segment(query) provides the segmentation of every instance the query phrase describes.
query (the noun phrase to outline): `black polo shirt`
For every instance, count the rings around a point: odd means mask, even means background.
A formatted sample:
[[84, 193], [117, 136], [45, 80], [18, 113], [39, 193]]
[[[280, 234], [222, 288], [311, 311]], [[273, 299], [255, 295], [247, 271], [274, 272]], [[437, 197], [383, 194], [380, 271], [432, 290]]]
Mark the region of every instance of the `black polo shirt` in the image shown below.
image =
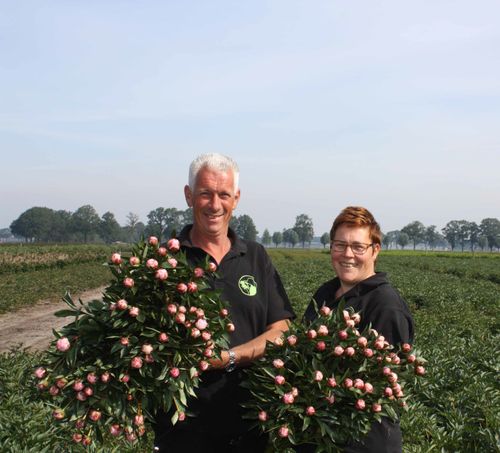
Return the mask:
[[[242, 240], [229, 228], [228, 236], [231, 241], [231, 248], [218, 265], [217, 273], [219, 277], [212, 279], [213, 287], [222, 291], [221, 298], [229, 304], [230, 319], [235, 324], [235, 330], [230, 336], [230, 346], [234, 347], [251, 340], [263, 333], [268, 325], [280, 320], [294, 318], [294, 313], [279, 276], [263, 246], [255, 242]], [[189, 261], [194, 265], [204, 263], [207, 253], [203, 250], [193, 245], [189, 235], [192, 225], [187, 225], [179, 235], [181, 246]], [[210, 260], [217, 264], [213, 258], [209, 256]]]

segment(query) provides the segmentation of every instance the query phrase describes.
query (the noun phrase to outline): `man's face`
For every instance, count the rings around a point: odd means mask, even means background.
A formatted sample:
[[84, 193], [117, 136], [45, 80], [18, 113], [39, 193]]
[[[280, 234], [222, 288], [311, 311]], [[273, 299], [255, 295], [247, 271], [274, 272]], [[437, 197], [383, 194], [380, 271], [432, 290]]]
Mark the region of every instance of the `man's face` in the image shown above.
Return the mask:
[[240, 195], [240, 190], [234, 191], [234, 177], [232, 171], [225, 172], [221, 172], [205, 167], [199, 171], [193, 192], [187, 185], [185, 188], [185, 195], [188, 206], [193, 207], [194, 228], [200, 233], [209, 236], [226, 235], [233, 210], [236, 208]]

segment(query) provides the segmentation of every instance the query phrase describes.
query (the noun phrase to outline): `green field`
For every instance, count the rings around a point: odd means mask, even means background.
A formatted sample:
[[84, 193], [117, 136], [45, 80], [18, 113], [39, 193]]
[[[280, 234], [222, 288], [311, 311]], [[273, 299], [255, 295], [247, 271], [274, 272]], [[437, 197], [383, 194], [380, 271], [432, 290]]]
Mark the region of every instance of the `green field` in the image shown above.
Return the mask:
[[[414, 404], [401, 420], [405, 443], [404, 452], [500, 452], [500, 392], [498, 384], [499, 371], [500, 291], [500, 254], [384, 252], [379, 257], [377, 270], [388, 272], [391, 281], [408, 302], [416, 323], [416, 345], [428, 361], [425, 382], [415, 389]], [[102, 264], [111, 249], [95, 249], [94, 259], [87, 246], [72, 246], [71, 250], [61, 246], [57, 253], [69, 257], [57, 259], [54, 251], [47, 248], [45, 259], [28, 254], [23, 262], [23, 253], [16, 252], [17, 259], [9, 261], [9, 250], [0, 246], [0, 260], [3, 264], [0, 279], [0, 312], [21, 306], [40, 297], [40, 282], [49, 281], [43, 297], [59, 298], [68, 286], [74, 285], [78, 273], [80, 289], [98, 286], [110, 278]], [[38, 357], [14, 350], [0, 357], [0, 452], [16, 452], [69, 451], [48, 426], [49, 412], [36, 402], [30, 372]], [[271, 249], [270, 254], [282, 277], [299, 319], [315, 289], [332, 275], [328, 253], [318, 250]], [[108, 443], [100, 452], [128, 451]], [[130, 451], [151, 451], [150, 445], [140, 449], [133, 447]], [[70, 451], [81, 451], [72, 445]]]

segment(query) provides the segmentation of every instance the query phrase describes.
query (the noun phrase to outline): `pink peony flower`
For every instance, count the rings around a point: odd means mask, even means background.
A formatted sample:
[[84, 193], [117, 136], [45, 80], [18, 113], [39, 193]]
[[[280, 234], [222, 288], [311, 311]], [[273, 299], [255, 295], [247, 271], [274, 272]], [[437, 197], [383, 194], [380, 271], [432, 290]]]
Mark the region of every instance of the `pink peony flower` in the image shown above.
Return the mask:
[[175, 367], [174, 367], [170, 369], [169, 373], [171, 377], [175, 379], [179, 377], [180, 373], [180, 372], [179, 368]]
[[195, 277], [198, 278], [199, 278], [203, 277], [204, 273], [204, 270], [202, 268], [198, 267], [196, 267], [193, 272]]
[[56, 386], [60, 389], [64, 388], [67, 384], [67, 379], [63, 378], [60, 378], [56, 380]]
[[149, 364], [154, 363], [154, 361], [155, 361], [153, 356], [149, 354], [146, 354], [144, 357], [144, 361]]
[[425, 373], [425, 369], [424, 367], [419, 365], [415, 369], [415, 373], [420, 376], [424, 375]]
[[108, 383], [110, 381], [111, 377], [110, 373], [107, 371], [105, 371], [101, 376], [100, 378], [102, 383]]
[[185, 420], [186, 416], [184, 412], [178, 412], [178, 421], [182, 422], [183, 421]]
[[319, 382], [323, 380], [323, 373], [321, 371], [317, 370], [315, 372], [314, 370], [313, 377], [314, 381]]
[[336, 346], [334, 349], [333, 354], [338, 357], [342, 356], [344, 352], [344, 349], [340, 346]]
[[178, 283], [176, 289], [180, 294], [185, 294], [188, 290], [188, 286], [184, 283]]
[[158, 254], [159, 255], [163, 257], [167, 255], [167, 249], [164, 247], [159, 247], [157, 252]]
[[358, 338], [357, 341], [358, 346], [362, 348], [366, 348], [368, 341], [366, 337], [361, 336], [361, 337]]
[[89, 417], [92, 421], [97, 422], [101, 417], [101, 412], [97, 410], [91, 410], [89, 413]]
[[176, 259], [174, 258], [168, 258], [167, 261], [170, 266], [175, 269], [176, 268], [178, 263]]
[[197, 320], [195, 324], [196, 326], [199, 330], [203, 330], [207, 328], [208, 324], [207, 320], [202, 318], [201, 318]]
[[128, 383], [130, 380], [130, 376], [126, 374], [125, 374], [121, 377], [120, 381], [124, 383]]
[[284, 384], [286, 380], [284, 376], [280, 375], [276, 375], [274, 380], [276, 385], [282, 385]]
[[351, 318], [354, 322], [355, 324], [359, 324], [361, 320], [361, 315], [360, 317], [359, 313], [354, 313]]
[[382, 372], [384, 376], [389, 376], [392, 372], [390, 368], [386, 366], [384, 368], [383, 366]]
[[337, 334], [340, 340], [346, 340], [348, 338], [348, 334], [347, 331], [343, 330], [342, 330], [337, 333], [339, 334]]
[[290, 346], [294, 346], [297, 342], [297, 337], [295, 335], [291, 335], [287, 337], [287, 342]]
[[299, 395], [299, 391], [298, 390], [296, 387], [292, 387], [291, 392], [291, 393], [295, 398]]
[[390, 383], [394, 383], [397, 382], [398, 378], [397, 374], [393, 372], [391, 372], [387, 377], [387, 378]]
[[336, 387], [337, 385], [337, 383], [334, 377], [331, 377], [327, 379], [327, 385], [332, 388]]
[[94, 372], [89, 372], [91, 373], [88, 373], [86, 378], [87, 380], [90, 384], [94, 384], [98, 381], [98, 377], [97, 376]]
[[86, 401], [87, 397], [87, 395], [82, 391], [78, 392], [77, 391], [76, 399], [83, 402], [84, 401]]
[[317, 336], [317, 332], [313, 329], [309, 329], [307, 333], [307, 337], [310, 339], [315, 339]]
[[114, 424], [112, 425], [111, 425], [109, 430], [111, 435], [113, 436], [117, 436], [120, 435], [121, 431], [121, 429], [119, 425], [118, 424]]
[[39, 367], [35, 370], [34, 375], [39, 379], [41, 379], [45, 377], [46, 373], [46, 369], [42, 367]]
[[153, 346], [150, 344], [146, 343], [144, 343], [141, 349], [144, 354], [151, 354], [153, 350]]
[[50, 395], [55, 396], [58, 394], [59, 394], [60, 390], [56, 385], [54, 385], [50, 387], [49, 390]]
[[320, 310], [320, 314], [323, 316], [329, 316], [331, 312], [331, 310], [330, 308], [326, 306], [322, 306]]
[[228, 316], [229, 313], [227, 309], [223, 308], [224, 309], [221, 309], [219, 313], [220, 317], [224, 318]]
[[320, 341], [316, 344], [315, 349], [321, 352], [325, 350], [326, 348], [326, 343], [324, 341]]
[[121, 337], [120, 340], [121, 345], [126, 346], [129, 344], [129, 338], [127, 337]]
[[154, 236], [150, 236], [148, 240], [148, 243], [153, 246], [159, 245], [158, 244], [158, 238]]
[[207, 268], [208, 266], [208, 271], [211, 272], [215, 272], [217, 269], [217, 265], [213, 262], [209, 262]]
[[382, 411], [382, 407], [381, 404], [377, 403], [373, 403], [372, 406], [372, 412], [377, 413], [381, 412]]
[[209, 363], [207, 361], [203, 360], [199, 362], [199, 366], [198, 366], [201, 371], [206, 371], [209, 367]]
[[384, 390], [384, 394], [386, 397], [390, 397], [393, 396], [393, 391], [390, 387], [386, 387]]
[[364, 388], [364, 390], [365, 392], [370, 394], [373, 393], [374, 388], [372, 384], [370, 383], [365, 383]]
[[204, 330], [201, 335], [203, 341], [206, 342], [210, 340], [212, 336], [210, 332], [206, 330]]
[[403, 344], [402, 344], [401, 348], [403, 352], [407, 353], [411, 351], [412, 347], [410, 344], [406, 343], [405, 343]]
[[330, 395], [326, 397], [325, 396], [325, 400], [330, 404], [333, 404], [335, 401], [334, 395]]
[[167, 247], [170, 251], [175, 253], [176, 252], [180, 250], [180, 243], [178, 239], [172, 238], [167, 243]]
[[267, 420], [268, 416], [266, 411], [260, 411], [258, 415], [258, 419], [262, 422], [268, 421]]
[[190, 335], [192, 338], [196, 338], [200, 337], [201, 333], [199, 329], [195, 328], [192, 328], [191, 331]]
[[139, 314], [140, 311], [138, 307], [130, 307], [129, 311], [129, 315], [132, 317], [136, 318]]
[[128, 277], [123, 280], [123, 285], [127, 288], [132, 288], [134, 285], [134, 280], [132, 278]]
[[120, 310], [126, 310], [128, 306], [128, 304], [126, 300], [125, 299], [121, 299], [116, 302], [116, 308]]
[[165, 343], [168, 342], [169, 338], [167, 334], [165, 332], [161, 332], [158, 337], [158, 339], [161, 343]]
[[355, 355], [355, 350], [354, 348], [349, 346], [349, 347], [346, 348], [344, 352], [347, 357], [351, 357]]
[[76, 443], [80, 443], [82, 441], [83, 437], [83, 435], [79, 433], [74, 433], [72, 436], [72, 440]]
[[189, 281], [187, 285], [187, 291], [190, 293], [195, 293], [198, 289], [197, 284], [195, 282]]
[[354, 388], [359, 389], [363, 389], [364, 387], [364, 381], [362, 379], [356, 378], [353, 384]]
[[155, 273], [155, 278], [162, 281], [168, 279], [168, 272], [166, 269], [162, 268], [163, 269], [158, 269]]
[[349, 378], [345, 378], [343, 382], [344, 387], [349, 389], [349, 388], [353, 387], [353, 380]]
[[373, 350], [371, 348], [367, 348], [363, 350], [363, 355], [368, 358], [371, 358], [374, 354]]
[[90, 387], [86, 387], [83, 389], [83, 393], [88, 397], [92, 396], [93, 394], [94, 393], [92, 388]]
[[329, 332], [327, 326], [323, 325], [320, 325], [317, 332], [319, 336], [327, 336]]
[[197, 318], [203, 318], [205, 317], [205, 313], [203, 309], [199, 308], [196, 309], [196, 314]]
[[169, 304], [168, 304], [166, 308], [168, 313], [171, 315], [172, 315], [176, 314], [177, 310], [177, 306], [175, 304], [171, 303]]
[[137, 427], [138, 426], [144, 425], [144, 416], [142, 415], [136, 415], [134, 418], [134, 423]]
[[131, 367], [136, 369], [140, 369], [142, 367], [143, 363], [142, 358], [141, 358], [138, 356], [137, 356], [131, 359]]
[[113, 264], [117, 265], [121, 264], [122, 261], [121, 256], [119, 253], [113, 253], [111, 257], [111, 260]]
[[186, 317], [184, 313], [180, 312], [176, 314], [175, 318], [175, 322], [179, 324], [183, 324], [186, 320]]
[[82, 391], [84, 389], [84, 385], [82, 381], [83, 380], [77, 379], [74, 383], [72, 387], [73, 389], [74, 390], [78, 392], [78, 391]]
[[345, 323], [346, 327], [351, 328], [353, 328], [355, 325], [354, 320], [350, 319], [348, 320], [346, 320]]
[[55, 409], [52, 413], [53, 418], [57, 420], [62, 420], [65, 416], [65, 414], [63, 409]]
[[407, 360], [408, 363], [412, 363], [415, 362], [416, 358], [417, 357], [413, 354], [409, 354], [411, 355], [408, 355]]
[[57, 339], [56, 346], [57, 350], [58, 350], [61, 352], [65, 352], [65, 351], [69, 350], [71, 345], [69, 340], [65, 337], [64, 337]]

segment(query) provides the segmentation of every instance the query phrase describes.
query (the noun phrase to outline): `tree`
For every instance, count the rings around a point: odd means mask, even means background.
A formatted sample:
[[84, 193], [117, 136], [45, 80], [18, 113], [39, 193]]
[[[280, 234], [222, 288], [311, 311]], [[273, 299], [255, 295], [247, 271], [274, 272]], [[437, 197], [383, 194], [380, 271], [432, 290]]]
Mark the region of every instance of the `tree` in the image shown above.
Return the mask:
[[469, 222], [469, 238], [471, 250], [473, 253], [474, 249], [474, 245], [478, 244], [478, 240], [480, 233], [480, 229], [476, 222]]
[[262, 238], [262, 244], [265, 246], [269, 246], [271, 243], [271, 236], [267, 228], [266, 228], [263, 233]]
[[115, 218], [114, 214], [108, 211], [109, 212], [104, 213], [101, 219], [99, 226], [99, 234], [103, 240], [107, 243], [111, 243], [120, 239], [121, 235], [121, 228]]
[[305, 247], [305, 242], [308, 242], [310, 244], [314, 236], [313, 222], [311, 218], [305, 214], [300, 214], [302, 215], [297, 216], [293, 230], [297, 233], [299, 241], [302, 242], [302, 247]]
[[249, 215], [244, 214], [237, 217], [233, 217], [232, 221], [233, 225], [232, 227], [235, 231], [238, 236], [245, 240], [254, 241], [256, 240], [258, 232], [257, 231], [254, 223], [252, 219]]
[[481, 235], [478, 239], [478, 244], [481, 248], [481, 249], [483, 252], [485, 248], [488, 247], [488, 240], [486, 236]]
[[480, 226], [480, 230], [481, 234], [487, 238], [488, 245], [491, 252], [495, 248], [500, 248], [500, 220], [493, 218], [486, 218], [481, 221]]
[[407, 233], [401, 232], [399, 233], [397, 240], [397, 244], [401, 246], [402, 249], [409, 243], [410, 239]]
[[87, 243], [89, 236], [97, 232], [100, 224], [100, 219], [97, 213], [94, 208], [90, 205], [84, 205], [76, 210], [72, 215], [71, 221], [72, 229], [75, 233], [83, 235], [84, 242]]
[[161, 242], [163, 232], [167, 224], [168, 219], [168, 215], [163, 207], [158, 207], [147, 214], [148, 222], [146, 228], [146, 234], [158, 237]]
[[448, 222], [442, 230], [444, 236], [450, 245], [453, 251], [456, 246], [457, 243], [459, 238], [460, 228], [458, 221], [454, 220]]
[[10, 229], [11, 228], [4, 228], [0, 229], [0, 239], [9, 239], [13, 237], [13, 235]]
[[330, 241], [330, 237], [329, 233], [324, 232], [322, 236], [321, 235], [320, 241], [324, 248], [326, 247], [326, 246]]
[[457, 221], [458, 231], [458, 239], [460, 243], [462, 253], [464, 250], [465, 244], [468, 239], [469, 241], [470, 231], [470, 222], [469, 222], [465, 220], [459, 220], [461, 221]]
[[275, 244], [276, 248], [277, 248], [279, 244], [281, 244], [283, 240], [283, 236], [281, 232], [274, 232], [272, 238], [272, 242]]
[[424, 237], [425, 242], [429, 247], [432, 251], [436, 245], [439, 239], [439, 234], [436, 230], [436, 226], [434, 225], [430, 225], [432, 226], [428, 226], [425, 230]]
[[34, 241], [37, 242], [44, 240], [48, 240], [53, 222], [54, 210], [44, 207], [33, 207], [23, 212], [23, 213], [15, 220], [10, 224], [10, 229], [15, 236], [25, 238], [26, 242]]
[[390, 231], [384, 235], [382, 241], [385, 246], [389, 249], [392, 247], [392, 244], [395, 244], [397, 248], [398, 241], [399, 235], [402, 233], [398, 230], [392, 230], [394, 231]]
[[401, 232], [407, 234], [409, 238], [413, 243], [413, 248], [415, 251], [416, 244], [420, 242], [424, 239], [425, 235], [425, 227], [421, 222], [417, 221], [413, 221], [400, 230]]
[[292, 229], [289, 234], [288, 239], [288, 240], [291, 245], [293, 249], [295, 246], [299, 241], [299, 236], [296, 231]]

